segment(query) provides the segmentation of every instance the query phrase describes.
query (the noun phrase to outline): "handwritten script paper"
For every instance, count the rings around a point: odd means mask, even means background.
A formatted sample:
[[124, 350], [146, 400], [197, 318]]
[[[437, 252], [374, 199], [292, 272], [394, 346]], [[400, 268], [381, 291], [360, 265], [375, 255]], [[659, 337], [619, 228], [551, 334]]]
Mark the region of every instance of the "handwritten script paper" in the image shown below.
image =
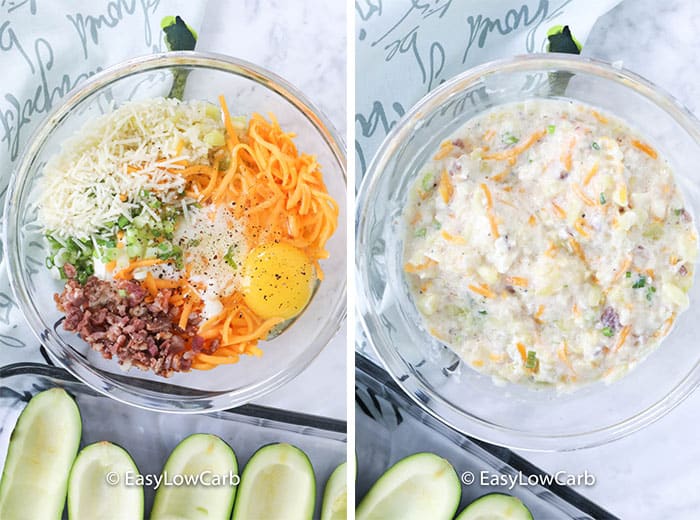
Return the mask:
[[585, 41], [596, 19], [615, 5], [618, 0], [469, 0], [357, 0], [355, 4], [356, 14], [356, 140], [355, 147], [358, 183], [382, 140], [404, 113], [422, 97], [448, 79], [478, 64], [499, 58], [521, 54], [545, 51], [547, 30], [556, 25], [569, 25], [574, 36], [581, 42]]
[[[160, 23], [164, 16], [179, 15], [197, 30], [200, 26], [207, 2], [144, 0], [65, 0], [46, 2], [34, 0], [0, 0], [0, 70], [4, 72], [0, 88], [0, 204], [4, 204], [9, 178], [34, 128], [59, 104], [66, 93], [97, 72], [128, 58], [165, 50]], [[0, 247], [0, 365], [21, 361], [41, 361], [38, 343], [26, 325], [9, 287], [4, 251]]]

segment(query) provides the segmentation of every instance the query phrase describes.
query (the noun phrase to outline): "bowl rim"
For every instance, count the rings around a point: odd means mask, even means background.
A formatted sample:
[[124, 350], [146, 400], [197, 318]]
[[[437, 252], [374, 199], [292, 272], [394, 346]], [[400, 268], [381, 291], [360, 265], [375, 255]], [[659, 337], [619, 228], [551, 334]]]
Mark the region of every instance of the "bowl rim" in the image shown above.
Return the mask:
[[3, 212], [4, 227], [2, 238], [7, 257], [7, 269], [10, 286], [29, 329], [55, 360], [77, 378], [95, 390], [116, 400], [136, 407], [155, 411], [186, 414], [223, 410], [242, 405], [276, 390], [299, 375], [320, 353], [336, 335], [347, 317], [347, 279], [343, 279], [324, 326], [317, 337], [319, 344], [315, 349], [306, 348], [292, 366], [288, 365], [262, 380], [234, 391], [211, 391], [199, 390], [196, 396], [160, 394], [157, 390], [140, 391], [120, 381], [120, 374], [109, 372], [109, 379], [65, 342], [49, 327], [44, 327], [36, 309], [28, 304], [31, 299], [19, 273], [21, 264], [16, 238], [19, 229], [8, 223], [19, 220], [20, 212], [18, 198], [34, 158], [52, 132], [56, 124], [64, 119], [75, 106], [113, 82], [136, 74], [179, 66], [220, 71], [249, 79], [282, 97], [302, 114], [322, 137], [338, 166], [346, 192], [340, 204], [347, 208], [347, 168], [345, 142], [326, 115], [316, 107], [300, 90], [278, 75], [253, 63], [224, 54], [195, 51], [172, 51], [139, 56], [114, 64], [95, 74], [68, 93], [37, 126], [27, 139], [25, 148], [10, 177]]
[[410, 108], [385, 137], [368, 166], [357, 196], [356, 211], [356, 245], [355, 266], [358, 273], [357, 289], [357, 304], [360, 324], [374, 353], [400, 388], [427, 413], [454, 429], [481, 440], [513, 449], [547, 452], [571, 451], [603, 445], [631, 434], [659, 420], [689, 396], [700, 384], [700, 359], [695, 363], [681, 380], [663, 397], [630, 417], [603, 427], [580, 432], [554, 435], [520, 430], [503, 426], [470, 414], [464, 414], [426, 385], [414, 374], [395, 349], [384, 345], [371, 331], [383, 328], [379, 315], [369, 304], [370, 289], [362, 251], [369, 251], [368, 238], [369, 230], [368, 201], [376, 190], [381, 176], [391, 161], [394, 153], [409, 136], [423, 114], [444, 103], [491, 73], [542, 71], [561, 69], [593, 75], [625, 86], [634, 90], [665, 112], [700, 146], [700, 121], [681, 103], [670, 94], [647, 79], [617, 64], [594, 58], [560, 53], [534, 53], [493, 60], [471, 68], [455, 76], [424, 96]]

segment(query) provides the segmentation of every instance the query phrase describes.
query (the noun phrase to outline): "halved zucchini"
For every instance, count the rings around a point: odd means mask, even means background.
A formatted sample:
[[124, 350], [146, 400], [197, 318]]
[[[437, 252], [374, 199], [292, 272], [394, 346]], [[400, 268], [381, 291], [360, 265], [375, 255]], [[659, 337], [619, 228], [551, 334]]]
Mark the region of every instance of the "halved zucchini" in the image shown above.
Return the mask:
[[[238, 469], [236, 456], [228, 444], [215, 435], [205, 434], [194, 434], [181, 441], [171, 453], [163, 469], [162, 476], [164, 480], [156, 492], [153, 507], [150, 516], [151, 520], [179, 519], [186, 520], [229, 520], [235, 499]], [[204, 483], [194, 481], [202, 478]]]
[[272, 444], [260, 448], [249, 460], [242, 474], [238, 499], [235, 505], [232, 520], [310, 520], [314, 514], [316, 485], [314, 472], [310, 461], [304, 452], [297, 448], [288, 444]]
[[347, 517], [347, 463], [342, 463], [334, 470], [327, 481], [324, 493], [321, 511], [321, 520], [345, 520]]
[[0, 516], [3, 520], [24, 519], [60, 519], [64, 508], [70, 470], [79, 447], [82, 426], [79, 410], [73, 398], [62, 388], [54, 388], [35, 395], [23, 410], [12, 433], [0, 486]]
[[475, 500], [470, 504], [457, 516], [455, 520], [533, 520], [533, 516], [526, 506], [516, 497], [501, 493], [492, 493], [483, 496]]
[[432, 453], [418, 453], [402, 459], [384, 473], [375, 483], [358, 506], [356, 512], [356, 520], [422, 520], [428, 518], [432, 520], [448, 520], [452, 519], [459, 505], [461, 494], [461, 482], [451, 464], [446, 460]]
[[144, 509], [144, 499], [143, 486], [135, 483], [139, 472], [132, 458], [123, 448], [103, 440], [83, 448], [78, 455], [71, 470], [68, 488], [68, 516], [70, 520], [80, 520], [90, 518], [105, 520], [118, 520], [143, 519]]

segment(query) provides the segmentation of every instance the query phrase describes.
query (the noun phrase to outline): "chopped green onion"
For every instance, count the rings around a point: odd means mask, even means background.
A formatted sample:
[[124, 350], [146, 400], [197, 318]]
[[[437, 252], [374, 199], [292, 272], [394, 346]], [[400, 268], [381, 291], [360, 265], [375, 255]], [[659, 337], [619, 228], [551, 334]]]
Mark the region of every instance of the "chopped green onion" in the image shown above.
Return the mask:
[[118, 219], [117, 224], [120, 229], [124, 229], [128, 224], [129, 222], [128, 218], [123, 215], [121, 215]]
[[596, 142], [592, 142], [591, 147], [595, 150], [600, 150], [600, 145]]
[[537, 365], [537, 359], [536, 352], [534, 351], [528, 351], [527, 353], [527, 357], [525, 365], [526, 368], [530, 369], [534, 369]]
[[511, 145], [516, 143], [519, 142], [519, 138], [507, 132], [507, 133], [503, 134], [502, 138], [502, 142], [505, 144]]
[[600, 194], [600, 204], [602, 205], [606, 204], [606, 198], [604, 193], [602, 191]]
[[433, 225], [436, 230], [440, 230], [442, 226], [442, 225], [439, 221], [435, 220], [433, 220]]
[[614, 335], [614, 331], [611, 327], [607, 326], [602, 329], [602, 331], [603, 335], [607, 337], [611, 337]]
[[125, 298], [127, 295], [127, 291], [123, 289], [119, 289], [118, 291], [118, 295], [123, 298]]
[[427, 232], [427, 229], [425, 228], [419, 228], [415, 233], [415, 237], [425, 237]]
[[556, 127], [555, 125], [551, 124], [547, 126], [547, 132], [550, 134], [554, 134]]
[[429, 191], [433, 189], [434, 185], [434, 177], [432, 173], [427, 173], [423, 178], [421, 184], [423, 191]]
[[646, 298], [648, 301], [652, 301], [653, 294], [656, 292], [656, 288], [652, 286], [647, 287]]
[[674, 212], [675, 216], [680, 216], [683, 210], [681, 209], [675, 209]]
[[487, 315], [487, 311], [485, 310], [479, 310], [478, 313], [482, 315]]
[[631, 278], [632, 273], [630, 272], [632, 271], [627, 271], [625, 275], [627, 279], [628, 278]]
[[632, 286], [633, 289], [636, 289], [645, 287], [646, 283], [646, 277], [642, 275], [638, 277], [638, 279]]
[[45, 260], [45, 264], [48, 269], [51, 269], [53, 266], [54, 268], [54, 260], [52, 256], [47, 256]]
[[237, 269], [237, 264], [234, 259], [235, 249], [235, 245], [234, 247], [233, 245], [229, 247], [224, 259], [227, 264], [234, 269]]

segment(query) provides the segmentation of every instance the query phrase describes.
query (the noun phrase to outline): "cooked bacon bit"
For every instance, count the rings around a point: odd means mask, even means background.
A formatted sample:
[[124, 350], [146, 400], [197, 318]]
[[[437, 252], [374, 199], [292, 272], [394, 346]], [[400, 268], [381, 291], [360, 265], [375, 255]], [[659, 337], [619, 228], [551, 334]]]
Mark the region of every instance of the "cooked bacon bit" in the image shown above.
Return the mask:
[[615, 332], [621, 328], [621, 324], [619, 320], [619, 315], [613, 307], [609, 306], [604, 309], [604, 310], [600, 318], [601, 323], [604, 327], [608, 327]]
[[456, 139], [452, 141], [452, 145], [453, 145], [461, 149], [464, 149], [465, 147], [464, 141], [461, 139]]
[[[189, 343], [195, 344], [200, 319], [199, 312], [190, 312], [183, 328], [176, 324], [178, 309], [170, 304], [171, 289], [159, 289], [154, 298], [144, 286], [132, 280], [103, 281], [91, 275], [83, 286], [72, 277], [68, 280], [61, 294], [53, 295], [59, 310], [65, 313], [66, 317], [63, 323], [64, 330], [75, 332], [95, 350], [107, 359], [117, 358], [120, 364], [137, 367], [166, 377], [175, 372], [190, 370], [194, 354], [187, 347]], [[67, 276], [73, 273], [64, 267]]]
[[678, 271], [678, 274], [681, 276], [685, 276], [688, 274], [688, 270], [685, 265], [681, 265]]

